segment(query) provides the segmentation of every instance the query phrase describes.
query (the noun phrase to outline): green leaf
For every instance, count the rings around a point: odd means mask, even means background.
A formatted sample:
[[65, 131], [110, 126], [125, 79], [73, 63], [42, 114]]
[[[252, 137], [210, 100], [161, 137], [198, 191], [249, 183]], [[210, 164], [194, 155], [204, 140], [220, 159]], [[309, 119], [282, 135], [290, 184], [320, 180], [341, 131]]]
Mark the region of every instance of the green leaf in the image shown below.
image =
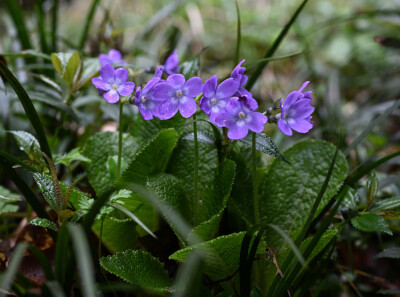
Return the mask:
[[51, 153], [44, 130], [38, 115], [34, 106], [30, 98], [22, 86], [17, 79], [7, 67], [4, 63], [0, 61], [0, 74], [6, 77], [7, 80], [10, 84], [21, 102], [25, 112], [31, 123], [37, 135], [38, 140], [42, 151], [45, 152], [51, 159]]
[[80, 64], [80, 56], [79, 52], [75, 51], [74, 53], [52, 53], [51, 55], [51, 59], [53, 66], [59, 75], [66, 81], [68, 85], [72, 85], [75, 76], [79, 68]]
[[32, 220], [28, 223], [37, 226], [43, 227], [45, 228], [49, 228], [55, 231], [58, 231], [58, 229], [57, 225], [53, 222], [47, 219], [41, 218], [36, 218]]
[[71, 163], [77, 161], [86, 162], [90, 163], [92, 161], [91, 160], [81, 154], [81, 152], [80, 148], [75, 148], [70, 151], [70, 152], [62, 154], [58, 154], [54, 156], [54, 164], [62, 164], [66, 166], [70, 166]]
[[28, 132], [22, 131], [9, 131], [9, 133], [13, 134], [18, 146], [19, 146], [20, 150], [25, 152], [28, 156], [32, 149], [37, 150], [39, 149], [39, 144], [37, 140], [33, 135]]
[[359, 204], [359, 197], [356, 190], [354, 188], [348, 187], [346, 191], [344, 201], [343, 199], [343, 204], [353, 210], [358, 210]]
[[375, 232], [382, 232], [386, 233], [390, 235], [394, 235], [393, 234], [385, 220], [385, 219], [380, 216], [376, 214], [368, 213], [355, 218], [352, 218], [351, 221], [352, 225], [357, 229], [358, 229], [362, 231]]
[[377, 212], [394, 209], [400, 207], [400, 196], [396, 196], [398, 197], [387, 198], [379, 201], [375, 203], [375, 205], [368, 211], [373, 212]]
[[199, 56], [197, 56], [193, 59], [185, 62], [180, 65], [180, 73], [184, 75], [187, 81], [190, 78], [198, 75], [198, 73], [200, 65], [200, 61]]
[[172, 129], [161, 130], [149, 143], [142, 146], [130, 162], [127, 168], [122, 173], [118, 181], [120, 185], [131, 182], [145, 184], [147, 177], [153, 174], [159, 173], [164, 171], [168, 163], [168, 161], [178, 139], [176, 132]]
[[[203, 254], [205, 263], [204, 268], [204, 273], [208, 275], [213, 281], [220, 280], [233, 275], [239, 267], [239, 259], [242, 241], [246, 232], [242, 232], [238, 233], [234, 233], [229, 235], [218, 237], [210, 241], [205, 242], [182, 249], [172, 254], [169, 258], [183, 263], [191, 253], [199, 249]], [[258, 254], [264, 253], [265, 244], [261, 243], [258, 248], [257, 253]]]
[[[138, 243], [137, 240], [139, 236], [135, 229], [137, 225], [133, 221], [129, 219], [123, 220], [119, 220], [109, 216], [105, 216], [103, 224], [102, 238], [102, 242], [108, 250], [112, 253], [120, 252], [137, 247]], [[96, 220], [92, 227], [92, 229], [99, 238], [100, 234], [101, 220]], [[129, 234], [129, 236], [126, 235]]]
[[[83, 155], [91, 160], [91, 163], [85, 163], [84, 166], [87, 172], [89, 181], [98, 195], [99, 195], [113, 188], [115, 181], [111, 176], [107, 168], [107, 161], [110, 157], [118, 154], [118, 132], [100, 132], [89, 138], [83, 150]], [[122, 158], [125, 160], [131, 160], [138, 147], [138, 144], [135, 138], [127, 134], [123, 134]]]
[[0, 185], [0, 215], [4, 214], [5, 213], [12, 213], [18, 211], [19, 207], [16, 203], [21, 200], [21, 197], [17, 194], [11, 192], [6, 188], [5, 188]]
[[400, 247], [393, 247], [384, 250], [376, 255], [374, 258], [385, 258], [400, 259]]
[[145, 251], [138, 251], [128, 250], [123, 252], [119, 252], [110, 256], [101, 258], [100, 261], [101, 266], [111, 273], [116, 275], [124, 280], [148, 291], [159, 292], [170, 292], [171, 282], [161, 262]]
[[[256, 136], [256, 150], [278, 158], [282, 160], [288, 162], [285, 158], [279, 151], [275, 144], [273, 143], [272, 139], [265, 134], [263, 133], [257, 133]], [[252, 148], [252, 135], [250, 132], [246, 137], [240, 140], [243, 143], [248, 147]]]
[[241, 41], [241, 26], [240, 11], [238, 2], [235, 0], [235, 4], [237, 17], [237, 32], [235, 56], [234, 61], [233, 60], [234, 64], [233, 67], [235, 67], [239, 62], [240, 47]]
[[[284, 153], [290, 164], [277, 159], [273, 161], [260, 186], [260, 213], [262, 222], [276, 225], [292, 238], [295, 232], [304, 225], [316, 198], [324, 182], [330, 166], [335, 150], [334, 146], [326, 142], [321, 141], [307, 140], [296, 144]], [[343, 154], [339, 152], [329, 183], [316, 212], [315, 217], [323, 209], [333, 195], [337, 192], [346, 176], [347, 172], [347, 164]], [[282, 241], [279, 235], [274, 232], [270, 233], [267, 229], [267, 239], [268, 243], [271, 248], [280, 248]]]

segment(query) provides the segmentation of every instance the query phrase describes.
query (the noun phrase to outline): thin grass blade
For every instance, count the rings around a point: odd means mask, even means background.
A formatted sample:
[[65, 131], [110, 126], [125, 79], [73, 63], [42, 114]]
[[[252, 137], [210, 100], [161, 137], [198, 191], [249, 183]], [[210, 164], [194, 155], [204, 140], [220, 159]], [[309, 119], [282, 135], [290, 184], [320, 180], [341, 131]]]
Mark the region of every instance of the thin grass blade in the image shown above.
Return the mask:
[[37, 247], [33, 245], [32, 244], [29, 248], [29, 249], [39, 262], [42, 269], [44, 273], [47, 280], [54, 280], [55, 278], [51, 265], [49, 261], [41, 250]]
[[53, 0], [52, 15], [52, 25], [51, 36], [52, 52], [57, 52], [57, 34], [58, 20], [58, 16], [59, 0]]
[[238, 0], [235, 0], [235, 4], [237, 16], [237, 37], [235, 55], [233, 68], [234, 67], [239, 63], [240, 50], [241, 40], [241, 22], [239, 5], [237, 1]]
[[383, 112], [380, 116], [373, 120], [359, 136], [345, 149], [344, 154], [347, 156], [350, 152], [352, 150], [367, 136], [367, 134], [371, 132], [373, 128], [384, 121], [400, 104], [400, 100], [396, 100], [394, 104]]
[[72, 223], [68, 223], [67, 227], [71, 236], [72, 240], [79, 271], [82, 282], [83, 291], [83, 295], [88, 297], [97, 296], [95, 280], [93, 271], [94, 269], [91, 256], [89, 247], [85, 233], [82, 227], [78, 225]]
[[[303, 1], [292, 16], [288, 23], [285, 26], [281, 31], [275, 40], [270, 48], [266, 53], [264, 57], [265, 59], [268, 58], [272, 57], [291, 27], [294, 23], [301, 12], [305, 6], [307, 4], [308, 0], [303, 0]], [[251, 90], [258, 78], [261, 74], [264, 68], [265, 68], [269, 61], [263, 61], [265, 62], [261, 62], [255, 71], [249, 79], [249, 80], [246, 85], [246, 89]]]
[[92, 21], [97, 7], [100, 2], [100, 0], [93, 0], [92, 4], [88, 13], [86, 17], [86, 21], [84, 27], [79, 43], [78, 48], [81, 50], [83, 50], [86, 41], [90, 26]]
[[188, 258], [179, 268], [176, 279], [174, 287], [176, 290], [172, 297], [177, 297], [194, 296], [192, 297], [201, 296], [201, 284], [202, 276], [200, 267], [202, 263], [202, 259], [201, 252], [195, 250]]
[[49, 49], [46, 36], [47, 36], [45, 28], [45, 17], [43, 9], [43, 0], [36, 0], [35, 3], [35, 10], [38, 24], [37, 22], [39, 32], [41, 49], [43, 53], [50, 53]]
[[20, 100], [22, 104], [26, 114], [36, 132], [39, 143], [42, 151], [45, 152], [51, 159], [51, 153], [44, 130], [38, 115], [34, 106], [33, 105], [31, 100], [25, 90], [12, 73], [3, 62], [0, 61], [0, 73], [5, 76], [7, 80], [10, 84], [14, 90]]
[[25, 49], [31, 49], [32, 47], [29, 37], [29, 34], [25, 24], [25, 21], [22, 9], [19, 1], [11, 0], [5, 0], [4, 2], [11, 16], [16, 29], [17, 29], [19, 39], [24, 50]]
[[36, 172], [39, 171], [35, 168], [27, 164], [21, 160], [10, 154], [0, 149], [0, 160], [3, 158], [7, 160], [12, 164], [15, 165], [19, 165], [24, 168], [32, 172]]
[[55, 281], [48, 281], [43, 285], [46, 286], [48, 290], [49, 290], [51, 295], [55, 297], [66, 297], [66, 296], [59, 282]]
[[6, 294], [11, 286], [12, 281], [13, 282], [14, 278], [16, 275], [24, 254], [28, 247], [28, 244], [23, 242], [18, 244], [14, 251], [8, 266], [8, 268], [4, 273], [2, 280], [0, 284], [0, 297], [6, 296]]
[[121, 205], [114, 203], [109, 203], [107, 204], [118, 210], [119, 210], [125, 214], [133, 220], [143, 229], [154, 238], [157, 239], [157, 237], [144, 223], [131, 212], [127, 209]]

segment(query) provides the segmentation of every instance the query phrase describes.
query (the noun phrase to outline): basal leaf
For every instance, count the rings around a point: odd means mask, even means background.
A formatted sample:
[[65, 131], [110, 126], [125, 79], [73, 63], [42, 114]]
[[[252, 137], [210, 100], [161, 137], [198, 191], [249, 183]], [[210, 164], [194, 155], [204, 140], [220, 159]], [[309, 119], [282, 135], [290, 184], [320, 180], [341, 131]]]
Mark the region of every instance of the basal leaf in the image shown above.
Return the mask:
[[375, 232], [382, 232], [386, 233], [390, 235], [394, 235], [393, 234], [385, 220], [385, 219], [380, 216], [376, 214], [371, 213], [367, 213], [355, 218], [351, 219], [351, 222], [353, 226], [357, 229], [362, 231]]
[[400, 247], [390, 247], [392, 248], [388, 248], [377, 254], [374, 258], [385, 258], [400, 259]]
[[[256, 136], [256, 150], [260, 151], [267, 154], [278, 158], [282, 160], [287, 161], [284, 156], [280, 153], [278, 149], [270, 137], [263, 133], [257, 133]], [[252, 146], [252, 133], [249, 133], [246, 137], [240, 140], [243, 143], [247, 146], [251, 148]]]
[[126, 281], [135, 285], [148, 291], [163, 292], [170, 292], [171, 282], [161, 262], [145, 251], [140, 251], [128, 250], [123, 252], [119, 252], [113, 255], [99, 259], [102, 267]]
[[373, 212], [377, 212], [394, 209], [396, 208], [400, 208], [400, 196], [396, 196], [398, 197], [387, 198], [379, 201], [368, 211]]
[[13, 134], [19, 148], [27, 154], [29, 154], [31, 150], [32, 149], [36, 150], [40, 149], [39, 144], [37, 140], [31, 133], [24, 131], [9, 131], [9, 133]]
[[[205, 242], [185, 248], [174, 253], [169, 258], [183, 263], [194, 250], [200, 249], [200, 252], [203, 254], [205, 263], [204, 268], [204, 273], [208, 275], [214, 281], [223, 279], [234, 274], [239, 267], [239, 262], [241, 246], [245, 232], [240, 232], [218, 237], [210, 241]], [[264, 244], [260, 244], [257, 251], [257, 254], [263, 253], [265, 246]]]
[[72, 55], [68, 60], [67, 64], [65, 66], [65, 70], [63, 74], [63, 79], [70, 85], [73, 83], [74, 79], [75, 76], [79, 68], [80, 64], [80, 56], [79, 52], [75, 51]]
[[75, 148], [70, 151], [70, 152], [62, 154], [55, 155], [54, 158], [54, 164], [62, 164], [66, 166], [69, 166], [72, 162], [77, 161], [86, 162], [90, 163], [92, 161], [91, 160], [81, 154], [80, 148]]
[[18, 211], [19, 207], [17, 203], [21, 200], [21, 197], [17, 194], [11, 192], [6, 188], [5, 188], [0, 185], [0, 215], [6, 213], [10, 213]]
[[167, 129], [161, 131], [148, 143], [141, 147], [131, 160], [127, 168], [122, 173], [118, 181], [120, 185], [131, 182], [143, 184], [146, 182], [148, 176], [164, 171], [168, 163], [169, 159], [178, 139], [176, 132], [172, 129]]
[[58, 231], [58, 229], [57, 225], [53, 222], [49, 220], [42, 218], [36, 218], [32, 220], [28, 223], [37, 226], [43, 227], [45, 228], [49, 228], [55, 231]]
[[[297, 229], [303, 226], [318, 194], [324, 182], [330, 166], [335, 150], [334, 146], [326, 142], [320, 141], [308, 140], [296, 144], [284, 153], [290, 164], [277, 159], [273, 161], [260, 186], [260, 209], [261, 221], [264, 223], [270, 223], [277, 226], [291, 237]], [[324, 195], [315, 215], [317, 215], [330, 199], [338, 190], [346, 176], [347, 172], [347, 164], [343, 154], [339, 152], [331, 177]], [[283, 242], [279, 235], [267, 229], [267, 239], [268, 243], [271, 248], [279, 248]]]
[[[89, 181], [98, 195], [103, 193], [108, 190], [112, 189], [115, 183], [115, 179], [112, 179], [110, 174], [107, 169], [107, 161], [110, 157], [118, 154], [118, 132], [101, 132], [92, 136], [87, 142], [83, 150], [83, 155], [91, 160], [91, 163], [85, 163], [84, 166], [87, 172]], [[131, 160], [139, 145], [138, 144], [135, 138], [127, 134], [123, 134], [122, 156], [123, 160]]]

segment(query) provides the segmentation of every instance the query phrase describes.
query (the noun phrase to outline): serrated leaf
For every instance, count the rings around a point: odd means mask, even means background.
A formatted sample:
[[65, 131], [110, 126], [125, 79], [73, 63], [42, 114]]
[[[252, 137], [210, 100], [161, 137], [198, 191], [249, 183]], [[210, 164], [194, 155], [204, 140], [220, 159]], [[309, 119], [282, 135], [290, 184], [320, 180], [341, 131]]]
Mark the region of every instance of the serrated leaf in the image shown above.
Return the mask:
[[55, 231], [58, 231], [58, 229], [57, 225], [53, 222], [49, 220], [42, 218], [36, 218], [32, 220], [28, 223], [37, 226], [38, 226], [51, 229]]
[[32, 148], [35, 150], [41, 149], [37, 140], [31, 133], [24, 131], [9, 131], [9, 133], [13, 134], [19, 148], [27, 154], [29, 154]]
[[74, 79], [75, 76], [79, 68], [80, 64], [80, 56], [79, 52], [75, 51], [72, 55], [68, 60], [67, 64], [65, 65], [65, 69], [63, 75], [63, 79], [70, 85], [73, 83]]
[[119, 252], [111, 256], [101, 258], [100, 261], [101, 266], [110, 272], [116, 275], [124, 280], [148, 291], [163, 292], [170, 292], [171, 282], [161, 262], [145, 251], [138, 251], [128, 250], [123, 252]]
[[[200, 250], [204, 257], [205, 264], [204, 267], [204, 273], [208, 275], [214, 281], [223, 279], [229, 276], [232, 276], [239, 267], [239, 262], [241, 246], [245, 233], [246, 232], [240, 232], [218, 237], [210, 241], [205, 242], [182, 249], [172, 254], [169, 258], [183, 263], [189, 255], [191, 253], [198, 249]], [[263, 253], [266, 245], [261, 242], [257, 250], [257, 254]]]
[[382, 232], [386, 233], [390, 235], [394, 235], [393, 234], [385, 220], [385, 219], [380, 216], [376, 214], [370, 213], [351, 219], [351, 222], [353, 226], [357, 229], [362, 231], [375, 232]]
[[[102, 236], [102, 242], [108, 250], [112, 253], [120, 252], [137, 247], [138, 243], [138, 234], [135, 229], [137, 226], [133, 221], [129, 219], [123, 220], [119, 220], [109, 216], [105, 216], [104, 218]], [[92, 229], [97, 236], [100, 237], [101, 220], [96, 220], [92, 227]], [[126, 235], [129, 234], [129, 236]]]
[[[261, 222], [276, 225], [292, 238], [297, 229], [301, 228], [304, 224], [318, 194], [324, 182], [330, 166], [332, 158], [335, 152], [335, 146], [323, 141], [307, 140], [296, 144], [284, 153], [290, 164], [277, 159], [273, 161], [260, 186], [260, 212]], [[319, 213], [337, 191], [340, 187], [347, 174], [347, 163], [345, 158], [340, 151], [337, 156], [336, 162], [327, 188], [315, 215]], [[271, 248], [279, 248], [283, 242], [279, 235], [267, 229], [267, 239], [268, 243]]]
[[343, 204], [353, 210], [357, 210], [359, 206], [358, 204], [359, 200], [359, 197], [356, 190], [354, 188], [348, 187], [346, 191], [345, 196], [343, 200]]
[[398, 197], [387, 198], [379, 201], [368, 211], [373, 212], [377, 212], [394, 209], [400, 207], [400, 196], [396, 196]]
[[77, 161], [86, 162], [90, 163], [92, 161], [91, 160], [81, 154], [80, 148], [75, 148], [70, 151], [70, 152], [62, 154], [55, 155], [54, 158], [54, 164], [62, 164], [66, 166], [69, 166], [72, 162]]
[[4, 214], [5, 213], [12, 213], [18, 211], [19, 207], [17, 204], [21, 199], [19, 195], [11, 192], [7, 189], [5, 188], [0, 185], [0, 215]]
[[[278, 158], [282, 160], [287, 161], [284, 156], [280, 153], [278, 149], [270, 137], [263, 133], [257, 133], [256, 136], [256, 150]], [[252, 133], [249, 133], [246, 137], [240, 140], [243, 143], [247, 146], [251, 148], [252, 146]]]
[[[115, 181], [115, 177], [113, 180], [107, 169], [107, 161], [110, 157], [118, 154], [118, 132], [100, 132], [89, 138], [83, 150], [83, 155], [91, 160], [91, 163], [85, 163], [84, 166], [87, 172], [89, 181], [98, 195], [99, 195], [113, 188]], [[139, 145], [138, 144], [136, 139], [130, 135], [126, 134], [123, 134], [122, 158], [126, 160], [131, 160]]]
[[384, 250], [376, 255], [374, 258], [385, 258], [400, 259], [400, 247], [393, 247]]
[[61, 76], [63, 72], [63, 63], [61, 59], [57, 54], [53, 53], [51, 55], [51, 61], [57, 73]]
[[161, 130], [149, 143], [142, 146], [132, 159], [127, 167], [122, 173], [118, 181], [120, 185], [132, 182], [141, 184], [145, 184], [148, 176], [165, 171], [168, 162], [173, 149], [176, 145], [178, 138], [177, 133], [172, 129]]
[[200, 65], [200, 61], [199, 56], [197, 56], [193, 59], [185, 62], [180, 65], [180, 73], [184, 75], [186, 79], [187, 80], [192, 77], [194, 77], [198, 75], [198, 73]]

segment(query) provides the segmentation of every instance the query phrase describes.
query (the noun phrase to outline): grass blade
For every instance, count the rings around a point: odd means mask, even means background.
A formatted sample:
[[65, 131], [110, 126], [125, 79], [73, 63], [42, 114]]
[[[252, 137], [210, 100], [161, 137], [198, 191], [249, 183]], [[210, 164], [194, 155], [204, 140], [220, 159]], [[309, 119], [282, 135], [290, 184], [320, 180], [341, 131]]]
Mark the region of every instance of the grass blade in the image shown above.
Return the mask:
[[93, 0], [92, 4], [88, 13], [86, 17], [86, 20], [85, 24], [81, 37], [78, 47], [81, 51], [84, 48], [91, 22], [92, 22], [96, 9], [100, 1], [101, 0]]
[[183, 265], [181, 265], [178, 271], [174, 287], [176, 290], [174, 295], [171, 296], [176, 297], [181, 297], [190, 296], [197, 297], [195, 296], [201, 297], [201, 284], [202, 276], [200, 267], [202, 263], [202, 257], [200, 251], [194, 251], [188, 258]]
[[52, 25], [51, 36], [52, 52], [57, 52], [57, 34], [58, 18], [58, 14], [59, 0], [53, 0], [52, 15]]
[[235, 0], [235, 3], [237, 15], [237, 37], [236, 48], [234, 62], [233, 68], [234, 67], [239, 63], [240, 48], [241, 42], [241, 26], [240, 11], [239, 6], [237, 0]]
[[57, 297], [66, 297], [66, 296], [60, 284], [56, 281], [48, 281], [44, 284], [50, 292], [52, 296]]
[[24, 255], [24, 254], [28, 247], [28, 244], [23, 242], [23, 243], [18, 244], [14, 251], [10, 262], [8, 266], [8, 269], [4, 272], [2, 280], [0, 284], [0, 297], [3, 297], [9, 289], [18, 271], [18, 269]]
[[67, 226], [72, 239], [74, 251], [75, 251], [76, 260], [82, 281], [83, 295], [88, 297], [97, 296], [96, 289], [94, 274], [93, 273], [94, 269], [91, 256], [89, 247], [85, 233], [82, 227], [76, 224], [68, 223]]
[[66, 275], [66, 267], [68, 251], [69, 234], [68, 231], [65, 226], [62, 226], [58, 234], [57, 239], [55, 258], [55, 276], [58, 281], [62, 284], [64, 284]]
[[[307, 4], [308, 0], [303, 0], [303, 1], [292, 16], [288, 23], [285, 26], [281, 31], [275, 40], [270, 48], [266, 53], [264, 57], [265, 59], [268, 58], [272, 57], [275, 52], [278, 48], [284, 38], [289, 30], [296, 20], [298, 16], [303, 9], [306, 4]], [[268, 63], [270, 61], [263, 61], [265, 62], [261, 62], [255, 71], [249, 79], [249, 80], [246, 85], [246, 89], [250, 91], [253, 86], [265, 67]]]
[[143, 229], [154, 238], [157, 239], [157, 237], [144, 223], [131, 212], [129, 210], [122, 206], [118, 204], [114, 203], [109, 203], [107, 204], [119, 210], [125, 214], [133, 220]]
[[41, 49], [43, 53], [48, 53], [50, 52], [47, 44], [45, 25], [45, 16], [43, 10], [43, 0], [36, 0], [35, 3], [35, 9], [37, 18], [39, 34], [40, 38]]
[[39, 262], [42, 269], [45, 275], [46, 279], [50, 281], [55, 279], [54, 274], [49, 261], [41, 250], [37, 247], [33, 245], [32, 244], [29, 248], [29, 249]]
[[[300, 55], [306, 52], [302, 50], [301, 51], [293, 52], [295, 53], [285, 55], [272, 57], [266, 58], [261, 59], [255, 62], [252, 62], [246, 63], [246, 66], [248, 70], [255, 68], [259, 63], [263, 62], [267, 62], [281, 60], [286, 59]], [[248, 65], [250, 66], [247, 66]]]
[[32, 47], [29, 37], [29, 36], [25, 23], [22, 9], [19, 1], [11, 0], [5, 0], [4, 2], [7, 8], [8, 9], [18, 33], [18, 37], [20, 41], [23, 48], [24, 49], [31, 49]]
[[12, 155], [0, 149], [0, 160], [3, 159], [4, 159], [8, 160], [11, 164], [15, 165], [19, 165], [24, 168], [32, 172], [36, 172], [39, 171], [35, 168], [29, 165]]
[[5, 76], [7, 80], [10, 84], [14, 90], [20, 100], [22, 104], [26, 114], [30, 121], [33, 127], [36, 132], [39, 143], [42, 151], [45, 152], [51, 159], [51, 153], [44, 130], [34, 106], [33, 105], [31, 100], [25, 90], [12, 73], [3, 62], [0, 61], [0, 73]]
[[[15, 58], [24, 57], [35, 57], [50, 61], [51, 61], [51, 57], [48, 55], [43, 53], [37, 52], [33, 50], [25, 50], [18, 53], [1, 53], [0, 56], [5, 57]], [[38, 66], [41, 64], [33, 64]]]
[[347, 156], [350, 152], [353, 149], [366, 137], [368, 133], [370, 133], [375, 126], [383, 122], [392, 112], [394, 110], [400, 105], [400, 100], [396, 100], [394, 104], [392, 106], [385, 110], [385, 112], [371, 122], [363, 132], [354, 140], [350, 146], [349, 145], [343, 153]]

